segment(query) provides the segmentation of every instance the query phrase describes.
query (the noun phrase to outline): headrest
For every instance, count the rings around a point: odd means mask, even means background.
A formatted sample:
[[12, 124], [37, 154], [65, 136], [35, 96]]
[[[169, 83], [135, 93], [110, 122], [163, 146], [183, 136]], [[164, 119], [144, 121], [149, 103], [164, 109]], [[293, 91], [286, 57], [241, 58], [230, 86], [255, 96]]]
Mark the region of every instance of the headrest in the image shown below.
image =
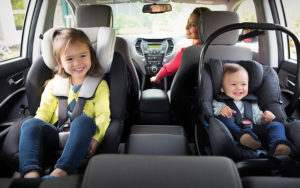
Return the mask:
[[209, 67], [212, 77], [213, 92], [215, 97], [220, 99], [224, 96], [223, 95], [220, 90], [221, 86], [222, 86], [223, 68], [223, 64], [226, 63], [235, 63], [239, 64], [244, 67], [247, 71], [249, 76], [249, 83], [248, 96], [250, 100], [256, 100], [256, 97], [253, 95], [258, 88], [259, 88], [263, 81], [263, 66], [259, 63], [255, 61], [251, 60], [245, 61], [230, 61], [215, 59], [211, 59], [209, 63], [206, 63], [206, 66], [210, 66]]
[[[236, 12], [226, 11], [206, 11], [201, 14], [199, 18], [199, 37], [201, 42], [203, 43], [213, 32], [222, 27], [231, 24], [237, 23], [239, 22], [239, 18], [237, 13]], [[239, 31], [237, 30], [232, 30], [234, 31], [227, 32], [219, 36], [214, 40], [213, 39], [212, 44], [230, 45], [234, 45], [238, 40], [239, 35]]]
[[76, 10], [76, 19], [77, 27], [112, 27], [113, 25], [113, 16], [112, 9], [110, 6], [106, 5], [82, 5], [84, 6], [79, 6]]
[[[114, 53], [115, 41], [116, 35], [115, 37], [115, 32], [112, 28], [106, 27], [96, 27], [92, 28], [76, 28], [81, 30], [87, 35], [91, 42], [96, 52], [97, 58], [104, 72], [106, 73], [110, 71], [110, 69]], [[52, 38], [54, 30], [60, 28], [53, 28], [48, 30], [48, 31], [44, 33], [42, 43], [41, 41], [41, 46], [42, 56], [44, 61], [48, 68], [52, 69], [53, 71], [54, 67], [55, 69], [56, 63], [55, 59], [53, 55], [52, 42]]]
[[[126, 187], [135, 188], [143, 187], [144, 188], [169, 188], [192, 187], [205, 187], [216, 188], [221, 187], [240, 188], [242, 187], [238, 171], [234, 163], [231, 159], [225, 157], [211, 156], [207, 157], [191, 156], [142, 155], [123, 155], [119, 154], [111, 155], [104, 154], [94, 156], [89, 162], [84, 174], [81, 187], [84, 188], [98, 188], [100, 185], [106, 188]], [[103, 170], [104, 173], [99, 173], [99, 169]], [[217, 179], [219, 181], [213, 181], [213, 178]]]

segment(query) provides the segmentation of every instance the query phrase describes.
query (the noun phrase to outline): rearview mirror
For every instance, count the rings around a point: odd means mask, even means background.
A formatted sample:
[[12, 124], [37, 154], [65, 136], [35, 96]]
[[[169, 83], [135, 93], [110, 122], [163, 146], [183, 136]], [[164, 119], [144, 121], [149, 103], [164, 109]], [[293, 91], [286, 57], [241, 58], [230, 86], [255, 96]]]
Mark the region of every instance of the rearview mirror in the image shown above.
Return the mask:
[[172, 10], [172, 6], [169, 4], [157, 4], [153, 3], [155, 4], [148, 4], [143, 6], [142, 12], [145, 13], [161, 13], [168, 12]]

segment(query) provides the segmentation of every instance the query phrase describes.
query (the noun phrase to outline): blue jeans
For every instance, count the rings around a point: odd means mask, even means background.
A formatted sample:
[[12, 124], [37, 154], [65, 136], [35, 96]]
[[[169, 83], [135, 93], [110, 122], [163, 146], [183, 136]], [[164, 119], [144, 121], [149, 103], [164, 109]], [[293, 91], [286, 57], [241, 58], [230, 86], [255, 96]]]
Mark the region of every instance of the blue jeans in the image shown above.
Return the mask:
[[243, 129], [238, 125], [230, 118], [223, 117], [222, 115], [218, 115], [217, 118], [223, 122], [229, 130], [234, 138], [238, 141], [240, 141], [240, 137], [244, 134], [247, 133], [251, 135], [256, 141], [260, 142], [260, 141], [259, 137], [268, 139], [269, 151], [269, 155], [272, 155], [277, 145], [281, 144], [285, 144], [292, 148], [292, 144], [288, 141], [285, 135], [285, 129], [283, 125], [279, 122], [274, 121], [267, 124], [261, 125], [254, 125], [252, 129]]
[[[32, 170], [38, 170], [42, 175], [42, 166], [41, 161], [45, 152], [53, 151], [57, 150], [59, 143], [59, 133], [56, 127], [51, 124], [35, 118], [26, 120], [23, 124], [21, 128], [19, 148], [20, 170], [22, 176], [28, 172]], [[68, 174], [72, 174], [77, 172], [80, 163], [84, 158], [87, 152], [92, 138], [96, 130], [96, 125], [93, 119], [85, 115], [80, 115], [74, 119], [71, 125], [70, 134], [67, 142], [63, 152], [61, 156], [56, 163], [55, 168], [59, 168], [65, 170]]]

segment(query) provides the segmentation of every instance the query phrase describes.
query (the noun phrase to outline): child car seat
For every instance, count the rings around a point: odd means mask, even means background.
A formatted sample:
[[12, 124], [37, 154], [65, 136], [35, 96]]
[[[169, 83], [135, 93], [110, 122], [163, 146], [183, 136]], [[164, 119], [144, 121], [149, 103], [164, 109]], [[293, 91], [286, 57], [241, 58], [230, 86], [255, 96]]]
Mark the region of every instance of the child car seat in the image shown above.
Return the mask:
[[[266, 23], [242, 23], [240, 24], [232, 24], [219, 29], [209, 36], [203, 45], [200, 54], [198, 81], [199, 91], [198, 89], [199, 122], [205, 129], [208, 134], [213, 156], [214, 155], [224, 155], [230, 157], [236, 161], [248, 158], [257, 158], [263, 156], [260, 151], [256, 152], [242, 147], [234, 141], [229, 131], [222, 122], [213, 116], [212, 100], [220, 94], [221, 81], [222, 77], [222, 64], [226, 62], [233, 62], [233, 61], [212, 59], [208, 63], [204, 63], [205, 54], [209, 44], [219, 35], [232, 30], [239, 29], [278, 30], [287, 34], [294, 40], [298, 57], [299, 57], [300, 46], [296, 36], [285, 28], [278, 25]], [[268, 168], [279, 168], [282, 170], [284, 165], [289, 165], [294, 172], [299, 171], [299, 157], [300, 141], [298, 136], [300, 132], [299, 126], [300, 122], [299, 120], [289, 121], [282, 105], [280, 88], [277, 75], [273, 68], [266, 66], [254, 61], [234, 61], [236, 63], [238, 63], [245, 67], [249, 73], [249, 93], [250, 95], [254, 94], [257, 98], [258, 106], [263, 110], [271, 110], [276, 116], [276, 121], [280, 121], [285, 127], [287, 137], [295, 146], [292, 159], [290, 156], [280, 157], [263, 158], [264, 160], [253, 160], [241, 161], [238, 165], [243, 168], [244, 167], [251, 169], [251, 163], [252, 167], [260, 165], [262, 170], [269, 165]], [[299, 82], [297, 82], [294, 97], [298, 100], [297, 92], [300, 87]], [[297, 75], [300, 71], [300, 66], [298, 64], [297, 69]], [[257, 172], [257, 169], [252, 168], [252, 170]], [[297, 63], [300, 63], [300, 59], [298, 58]]]
[[[222, 95], [220, 90], [222, 82], [223, 67], [222, 64], [228, 62], [215, 59], [212, 59], [211, 61], [205, 64], [200, 92], [201, 108], [200, 112], [202, 117], [206, 119], [208, 124], [207, 128], [212, 149], [213, 155], [225, 155], [237, 160], [245, 158], [255, 158], [259, 157], [259, 152], [248, 149], [236, 143], [231, 135], [223, 123], [214, 117], [212, 103], [213, 99], [221, 98]], [[252, 60], [247, 61], [236, 61], [233, 63], [237, 63], [244, 67], [248, 72], [249, 76], [249, 92], [248, 96], [252, 96], [252, 98], [257, 98], [257, 102], [262, 110], [271, 110], [276, 116], [276, 121], [285, 122], [286, 116], [281, 107], [280, 89], [276, 72], [270, 67], [264, 66], [257, 62]], [[218, 130], [213, 126], [220, 127], [223, 130]]]
[[[97, 57], [106, 74], [104, 79], [106, 79], [108, 83], [110, 91], [110, 99], [111, 121], [104, 138], [97, 151], [103, 153], [117, 153], [119, 145], [125, 118], [126, 100], [127, 89], [126, 70], [126, 65], [119, 54], [114, 52], [115, 38], [115, 34], [113, 28], [101, 27], [95, 27], [93, 28], [78, 28], [85, 32], [91, 41], [97, 55]], [[42, 54], [32, 65], [29, 71], [26, 81], [26, 92], [29, 106], [29, 110], [31, 117], [34, 116], [39, 104], [45, 81], [52, 77], [52, 70], [56, 64], [52, 52], [51, 36], [49, 34], [54, 29], [51, 29], [45, 33], [42, 43]], [[18, 150], [20, 129], [22, 122], [18, 122], [11, 127], [4, 141], [2, 150], [3, 158], [14, 170], [18, 170], [19, 162]], [[52, 157], [46, 157], [49, 159], [56, 160]]]

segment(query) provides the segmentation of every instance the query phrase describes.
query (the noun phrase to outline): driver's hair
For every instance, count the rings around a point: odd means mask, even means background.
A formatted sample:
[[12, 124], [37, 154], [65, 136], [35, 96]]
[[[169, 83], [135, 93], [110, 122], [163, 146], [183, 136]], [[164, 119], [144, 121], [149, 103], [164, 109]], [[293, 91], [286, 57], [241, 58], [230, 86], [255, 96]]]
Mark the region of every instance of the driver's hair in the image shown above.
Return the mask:
[[198, 7], [196, 8], [195, 8], [191, 14], [194, 14], [198, 16], [199, 18], [202, 13], [207, 11], [211, 11], [209, 8], [205, 7]]

